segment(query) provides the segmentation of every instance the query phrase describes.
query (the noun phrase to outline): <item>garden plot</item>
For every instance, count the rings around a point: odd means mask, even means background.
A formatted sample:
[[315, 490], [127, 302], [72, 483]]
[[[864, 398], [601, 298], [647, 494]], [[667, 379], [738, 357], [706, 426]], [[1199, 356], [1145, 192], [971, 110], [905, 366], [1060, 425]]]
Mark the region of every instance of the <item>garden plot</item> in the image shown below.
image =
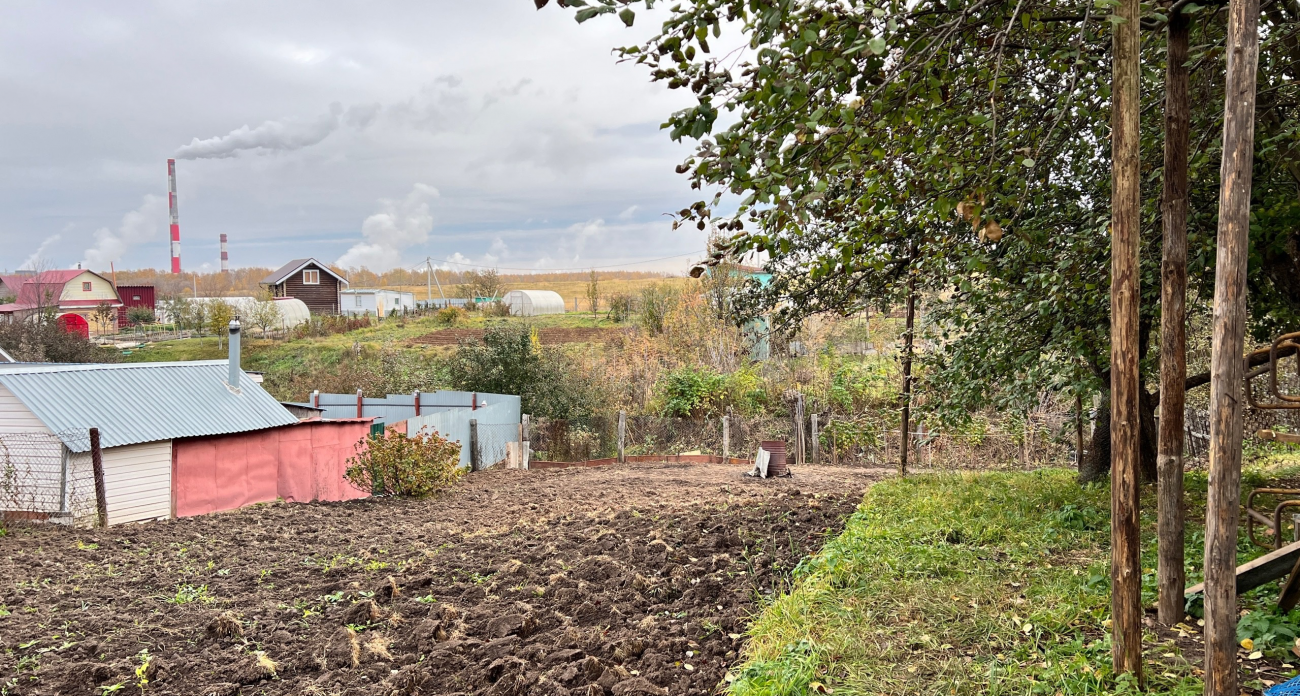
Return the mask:
[[767, 597], [781, 592], [793, 567], [842, 527], [878, 471], [803, 466], [790, 480], [743, 480], [737, 467], [718, 465], [629, 465], [544, 471], [490, 471], [473, 475], [450, 493], [431, 500], [374, 500], [302, 505], [267, 505], [218, 515], [102, 530], [12, 528], [0, 543], [0, 685], [12, 694], [99, 694], [112, 690], [164, 694], [552, 693], [595, 694], [710, 693], [722, 683], [742, 648], [747, 621]]

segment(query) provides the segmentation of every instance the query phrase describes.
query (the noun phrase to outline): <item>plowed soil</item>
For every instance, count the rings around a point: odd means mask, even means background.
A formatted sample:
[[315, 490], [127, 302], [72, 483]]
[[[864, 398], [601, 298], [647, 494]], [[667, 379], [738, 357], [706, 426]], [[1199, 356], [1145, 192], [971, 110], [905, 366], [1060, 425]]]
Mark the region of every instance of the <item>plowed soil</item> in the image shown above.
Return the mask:
[[[538, 339], [542, 345], [555, 345], [571, 343], [616, 343], [628, 334], [628, 330], [615, 328], [552, 327], [538, 329]], [[408, 340], [411, 345], [445, 346], [455, 346], [464, 341], [481, 341], [486, 331], [482, 329], [443, 329]]]
[[102, 694], [120, 684], [124, 693], [199, 694], [706, 694], [718, 691], [744, 643], [745, 625], [766, 598], [781, 592], [796, 564], [839, 530], [878, 471], [802, 466], [790, 480], [745, 480], [736, 466], [631, 464], [598, 468], [477, 472], [449, 493], [423, 501], [385, 499], [318, 504], [271, 504], [218, 515], [97, 530], [14, 527], [0, 541], [0, 687], [12, 694]]

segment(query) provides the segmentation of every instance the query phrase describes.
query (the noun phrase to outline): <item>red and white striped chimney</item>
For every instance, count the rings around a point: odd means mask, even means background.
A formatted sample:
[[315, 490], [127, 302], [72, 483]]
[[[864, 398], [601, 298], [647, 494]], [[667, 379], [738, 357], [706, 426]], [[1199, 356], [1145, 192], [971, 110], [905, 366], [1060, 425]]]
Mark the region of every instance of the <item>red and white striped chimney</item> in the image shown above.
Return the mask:
[[180, 250], [180, 237], [178, 217], [175, 164], [175, 159], [167, 159], [168, 171], [169, 201], [171, 248], [171, 270], [173, 274], [181, 273]]
[[227, 238], [227, 234], [223, 232], [220, 236], [220, 268], [223, 273], [228, 273], [229, 271], [228, 263]]

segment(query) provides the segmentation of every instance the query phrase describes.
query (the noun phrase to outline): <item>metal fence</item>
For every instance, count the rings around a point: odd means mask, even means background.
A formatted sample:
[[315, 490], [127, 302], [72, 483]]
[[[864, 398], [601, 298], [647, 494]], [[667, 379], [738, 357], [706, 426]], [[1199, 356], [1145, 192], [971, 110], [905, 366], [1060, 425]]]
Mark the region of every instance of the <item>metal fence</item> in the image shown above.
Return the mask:
[[89, 449], [88, 432], [54, 433], [33, 432], [0, 434], [0, 518], [7, 524], [18, 522], [54, 522], [66, 524], [91, 524], [97, 515], [93, 471], [89, 452], [75, 452], [71, 449]]

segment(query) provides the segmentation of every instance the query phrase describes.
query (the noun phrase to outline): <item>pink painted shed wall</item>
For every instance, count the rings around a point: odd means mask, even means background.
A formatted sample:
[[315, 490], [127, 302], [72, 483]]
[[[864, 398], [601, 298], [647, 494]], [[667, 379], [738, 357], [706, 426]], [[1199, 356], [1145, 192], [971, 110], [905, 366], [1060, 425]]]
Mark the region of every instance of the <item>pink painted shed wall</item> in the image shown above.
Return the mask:
[[344, 478], [348, 458], [355, 455], [355, 445], [369, 435], [371, 418], [334, 421], [309, 420], [293, 425], [253, 432], [177, 440], [174, 444], [173, 499], [177, 518], [233, 509], [280, 498], [290, 502], [337, 501], [366, 497], [365, 493], [351, 486]]

